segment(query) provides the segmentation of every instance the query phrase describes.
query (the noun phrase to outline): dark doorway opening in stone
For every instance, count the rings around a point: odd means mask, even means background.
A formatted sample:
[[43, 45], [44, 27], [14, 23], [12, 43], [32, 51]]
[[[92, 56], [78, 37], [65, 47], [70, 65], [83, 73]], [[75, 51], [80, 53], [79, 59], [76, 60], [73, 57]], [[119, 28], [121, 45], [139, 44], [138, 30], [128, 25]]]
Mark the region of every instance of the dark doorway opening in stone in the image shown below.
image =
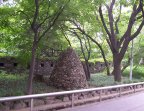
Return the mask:
[[3, 67], [4, 65], [4, 63], [0, 63], [0, 67]]
[[53, 63], [52, 62], [50, 66], [53, 67]]
[[44, 67], [44, 63], [41, 63], [41, 67]]
[[18, 63], [15, 63], [13, 64], [15, 68], [16, 67], [18, 66]]

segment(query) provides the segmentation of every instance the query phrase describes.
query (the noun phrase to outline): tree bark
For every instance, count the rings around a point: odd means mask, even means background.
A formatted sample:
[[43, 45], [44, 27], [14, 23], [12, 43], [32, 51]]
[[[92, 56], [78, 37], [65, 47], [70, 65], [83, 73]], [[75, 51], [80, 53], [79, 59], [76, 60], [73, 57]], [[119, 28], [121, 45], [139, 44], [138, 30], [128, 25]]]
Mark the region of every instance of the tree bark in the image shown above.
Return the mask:
[[88, 61], [84, 61], [83, 64], [84, 71], [86, 76], [87, 81], [91, 80], [90, 79], [90, 76], [89, 65]]
[[33, 77], [35, 68], [35, 64], [36, 62], [35, 63], [36, 59], [36, 50], [38, 45], [36, 40], [38, 36], [39, 35], [35, 34], [33, 43], [32, 48], [32, 53], [30, 65], [29, 75], [28, 79], [27, 90], [27, 94], [32, 94], [33, 88]]
[[121, 74], [122, 76], [121, 69], [121, 61], [123, 60], [119, 59], [119, 54], [114, 54], [113, 57], [113, 69], [112, 73], [114, 76], [114, 80], [118, 82], [121, 82]]

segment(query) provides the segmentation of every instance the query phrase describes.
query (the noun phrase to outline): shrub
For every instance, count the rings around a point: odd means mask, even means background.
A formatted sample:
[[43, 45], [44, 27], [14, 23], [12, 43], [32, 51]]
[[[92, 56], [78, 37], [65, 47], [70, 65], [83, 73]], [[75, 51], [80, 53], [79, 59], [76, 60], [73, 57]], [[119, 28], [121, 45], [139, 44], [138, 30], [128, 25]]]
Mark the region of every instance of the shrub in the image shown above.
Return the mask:
[[[138, 66], [134, 68], [133, 69], [133, 77], [136, 78], [140, 79], [144, 78], [144, 66]], [[123, 72], [123, 76], [129, 76], [130, 72], [130, 67], [129, 67]]]

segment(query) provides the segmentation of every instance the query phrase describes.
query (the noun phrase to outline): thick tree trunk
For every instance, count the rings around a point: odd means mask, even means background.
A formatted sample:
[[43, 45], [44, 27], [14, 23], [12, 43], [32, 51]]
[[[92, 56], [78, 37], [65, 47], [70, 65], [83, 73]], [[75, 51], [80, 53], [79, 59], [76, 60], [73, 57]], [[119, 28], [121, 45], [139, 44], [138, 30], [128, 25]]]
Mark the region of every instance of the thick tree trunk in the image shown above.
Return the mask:
[[117, 54], [113, 56], [113, 70], [112, 74], [114, 75], [114, 80], [118, 82], [121, 82], [121, 75], [122, 77], [121, 70], [121, 59], [119, 59], [119, 56]]
[[113, 75], [114, 73], [114, 80], [118, 82], [121, 82], [121, 64], [116, 63], [114, 66]]

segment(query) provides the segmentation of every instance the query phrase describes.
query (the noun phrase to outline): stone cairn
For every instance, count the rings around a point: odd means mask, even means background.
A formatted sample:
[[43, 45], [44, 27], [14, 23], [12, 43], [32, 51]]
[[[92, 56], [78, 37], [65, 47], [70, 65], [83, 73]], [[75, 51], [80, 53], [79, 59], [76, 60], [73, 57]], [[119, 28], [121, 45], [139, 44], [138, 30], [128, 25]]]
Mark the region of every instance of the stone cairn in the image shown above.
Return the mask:
[[50, 77], [50, 83], [51, 85], [56, 87], [59, 88], [66, 90], [79, 89], [83, 88], [87, 88], [88, 86], [86, 79], [85, 73], [83, 67], [79, 58], [75, 51], [71, 48], [69, 48], [61, 54], [59, 59], [57, 63], [54, 68]]

